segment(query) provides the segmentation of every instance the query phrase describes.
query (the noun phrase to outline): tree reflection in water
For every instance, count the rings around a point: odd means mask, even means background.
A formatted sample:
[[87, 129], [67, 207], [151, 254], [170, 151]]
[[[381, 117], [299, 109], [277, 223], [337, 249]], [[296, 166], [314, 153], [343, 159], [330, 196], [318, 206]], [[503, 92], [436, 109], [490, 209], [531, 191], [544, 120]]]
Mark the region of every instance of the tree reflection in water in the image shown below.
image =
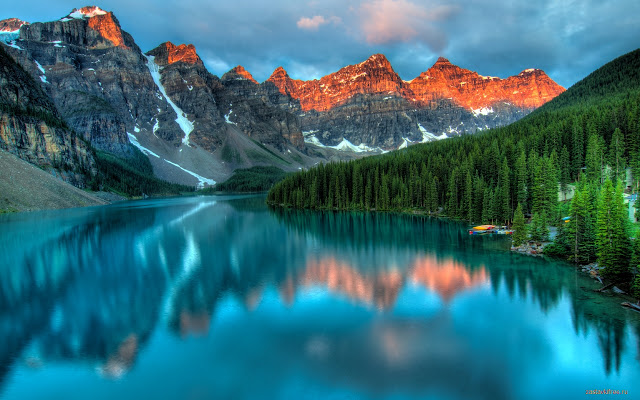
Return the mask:
[[[496, 295], [504, 291], [512, 299], [531, 300], [543, 313], [551, 313], [565, 297], [571, 302], [573, 326], [577, 335], [596, 331], [606, 373], [619, 370], [627, 333], [640, 334], [637, 316], [617, 306], [618, 301], [590, 291], [596, 285], [569, 266], [505, 252], [509, 244], [499, 237], [469, 237], [463, 224], [421, 217], [387, 214], [316, 212], [266, 209], [261, 197], [221, 201], [217, 199], [171, 200], [140, 202], [134, 207], [118, 206], [76, 211], [61, 218], [40, 218], [36, 229], [34, 219], [20, 217], [7, 229], [0, 230], [0, 243], [5, 243], [0, 261], [0, 380], [6, 376], [18, 358], [36, 367], [63, 361], [82, 363], [113, 379], [130, 371], [155, 329], [167, 329], [179, 338], [209, 335], [220, 301], [232, 295], [248, 312], [258, 311], [265, 293], [274, 288], [285, 306], [294, 307], [298, 297], [318, 288], [360, 306], [392, 314], [403, 292], [418, 287], [441, 298], [443, 309], [427, 319], [408, 321], [392, 319], [376, 323], [371, 330], [344, 337], [309, 333], [303, 340], [281, 331], [278, 340], [285, 340], [313, 366], [339, 381], [342, 369], [352, 367], [354, 351], [374, 365], [385, 365], [384, 371], [399, 382], [416, 378], [405, 371], [421, 368], [435, 386], [463, 360], [468, 343], [444, 329], [452, 323], [447, 307], [463, 292], [489, 287]], [[361, 367], [352, 379], [366, 380], [369, 372]], [[498, 377], [488, 374], [483, 378], [499, 388]], [[472, 366], [461, 373], [474, 373]], [[498, 369], [505, 360], [496, 359]]]

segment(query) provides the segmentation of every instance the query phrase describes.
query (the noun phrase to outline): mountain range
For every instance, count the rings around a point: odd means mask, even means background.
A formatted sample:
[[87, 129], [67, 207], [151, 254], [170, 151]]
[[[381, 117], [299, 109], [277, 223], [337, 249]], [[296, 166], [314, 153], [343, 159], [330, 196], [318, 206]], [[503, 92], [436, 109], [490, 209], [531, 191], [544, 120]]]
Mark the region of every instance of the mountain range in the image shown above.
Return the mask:
[[0, 21], [0, 47], [3, 51], [0, 73], [0, 147], [38, 166], [51, 169], [54, 174], [77, 186], [87, 185], [97, 169], [95, 158], [105, 154], [124, 161], [137, 159], [140, 150], [148, 159], [156, 176], [167, 181], [202, 187], [227, 179], [236, 169], [264, 165], [274, 165], [286, 171], [295, 171], [323, 162], [354, 158], [402, 148], [417, 142], [426, 142], [504, 125], [519, 119], [564, 91], [540, 69], [528, 69], [507, 79], [485, 76], [456, 66], [443, 58], [410, 82], [402, 80], [383, 54], [376, 54], [358, 64], [347, 66], [320, 79], [307, 81], [292, 79], [281, 66], [265, 81], [259, 84], [243, 66], [237, 66], [219, 78], [208, 71], [193, 45], [163, 43], [144, 54], [132, 36], [122, 29], [115, 15], [93, 5], [77, 9], [56, 21], [29, 23], [13, 18]]

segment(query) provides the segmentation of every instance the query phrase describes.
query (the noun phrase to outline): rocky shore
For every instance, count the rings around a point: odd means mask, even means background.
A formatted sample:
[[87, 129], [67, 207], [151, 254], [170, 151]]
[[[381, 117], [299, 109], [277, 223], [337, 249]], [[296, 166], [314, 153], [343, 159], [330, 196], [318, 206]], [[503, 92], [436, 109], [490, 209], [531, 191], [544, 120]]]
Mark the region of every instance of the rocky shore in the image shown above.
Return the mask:
[[539, 242], [529, 241], [524, 243], [519, 246], [512, 246], [510, 251], [516, 252], [521, 254], [525, 254], [535, 256], [539, 256], [543, 255], [544, 248], [552, 242]]

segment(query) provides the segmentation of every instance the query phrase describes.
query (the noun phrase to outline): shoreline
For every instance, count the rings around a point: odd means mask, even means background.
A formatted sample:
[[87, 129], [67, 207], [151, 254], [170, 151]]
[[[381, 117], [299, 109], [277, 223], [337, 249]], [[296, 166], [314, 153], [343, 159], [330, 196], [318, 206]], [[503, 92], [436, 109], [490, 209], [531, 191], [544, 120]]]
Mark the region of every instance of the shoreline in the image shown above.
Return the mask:
[[602, 286], [598, 289], [593, 289], [593, 292], [602, 294], [606, 293], [617, 297], [621, 300], [625, 300], [620, 305], [638, 312], [640, 312], [640, 307], [633, 303], [638, 303], [638, 299], [636, 299], [626, 291], [620, 288], [619, 286], [627, 287], [628, 283], [621, 284], [616, 282], [609, 282], [602, 279], [599, 272], [602, 268], [595, 262], [588, 264], [574, 264], [569, 261], [544, 254], [544, 248], [554, 242], [542, 242], [528, 241], [519, 246], [511, 246], [510, 251], [513, 253], [524, 255], [524, 256], [549, 258], [551, 260], [565, 261], [572, 265], [583, 276], [591, 278]]
[[[621, 307], [625, 307], [635, 311], [640, 312], [640, 307], [634, 305], [638, 300], [626, 292], [614, 285], [610, 288], [605, 287], [610, 283], [605, 284], [597, 273], [598, 279], [594, 277], [592, 269], [586, 270], [584, 269], [596, 263], [584, 265], [573, 264], [568, 260], [553, 257], [544, 254], [544, 248], [554, 242], [550, 241], [544, 242], [528, 241], [520, 246], [510, 246], [509, 252], [526, 256], [535, 257], [545, 257], [553, 260], [564, 261], [570, 264], [575, 268], [580, 268], [578, 272], [582, 273], [585, 277], [590, 277], [601, 284], [602, 288], [593, 291], [599, 293], [610, 293], [624, 301], [621, 303]], [[468, 221], [452, 219], [441, 215], [437, 212], [431, 212], [416, 210], [387, 210], [383, 211], [371, 210], [349, 210], [327, 209], [318, 209], [314, 210], [308, 209], [302, 209], [313, 211], [353, 211], [383, 213], [394, 213], [402, 215], [413, 215], [436, 218], [445, 220], [462, 222], [472, 224]], [[303, 210], [293, 207], [288, 207], [282, 204], [266, 203], [270, 207]], [[614, 288], [619, 290], [620, 292], [614, 290]]]

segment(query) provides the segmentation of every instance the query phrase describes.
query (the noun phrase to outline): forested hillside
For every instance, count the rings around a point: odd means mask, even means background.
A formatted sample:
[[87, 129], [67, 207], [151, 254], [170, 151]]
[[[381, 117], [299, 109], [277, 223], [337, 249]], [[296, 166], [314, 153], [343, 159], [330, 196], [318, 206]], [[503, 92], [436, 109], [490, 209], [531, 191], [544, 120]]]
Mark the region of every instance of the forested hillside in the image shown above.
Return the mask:
[[268, 202], [272, 204], [315, 209], [342, 209], [397, 210], [415, 208], [431, 211], [441, 210], [448, 216], [472, 221], [504, 223], [511, 221], [517, 204], [521, 204], [526, 214], [545, 214], [548, 221], [557, 216], [558, 186], [564, 190], [584, 172], [593, 180], [608, 176], [613, 180], [624, 177], [626, 166], [633, 172], [633, 188], [637, 191], [640, 174], [640, 50], [636, 50], [607, 64], [526, 118], [507, 127], [433, 143], [412, 146], [405, 150], [345, 163], [323, 165], [292, 175], [275, 186], [269, 193]]

